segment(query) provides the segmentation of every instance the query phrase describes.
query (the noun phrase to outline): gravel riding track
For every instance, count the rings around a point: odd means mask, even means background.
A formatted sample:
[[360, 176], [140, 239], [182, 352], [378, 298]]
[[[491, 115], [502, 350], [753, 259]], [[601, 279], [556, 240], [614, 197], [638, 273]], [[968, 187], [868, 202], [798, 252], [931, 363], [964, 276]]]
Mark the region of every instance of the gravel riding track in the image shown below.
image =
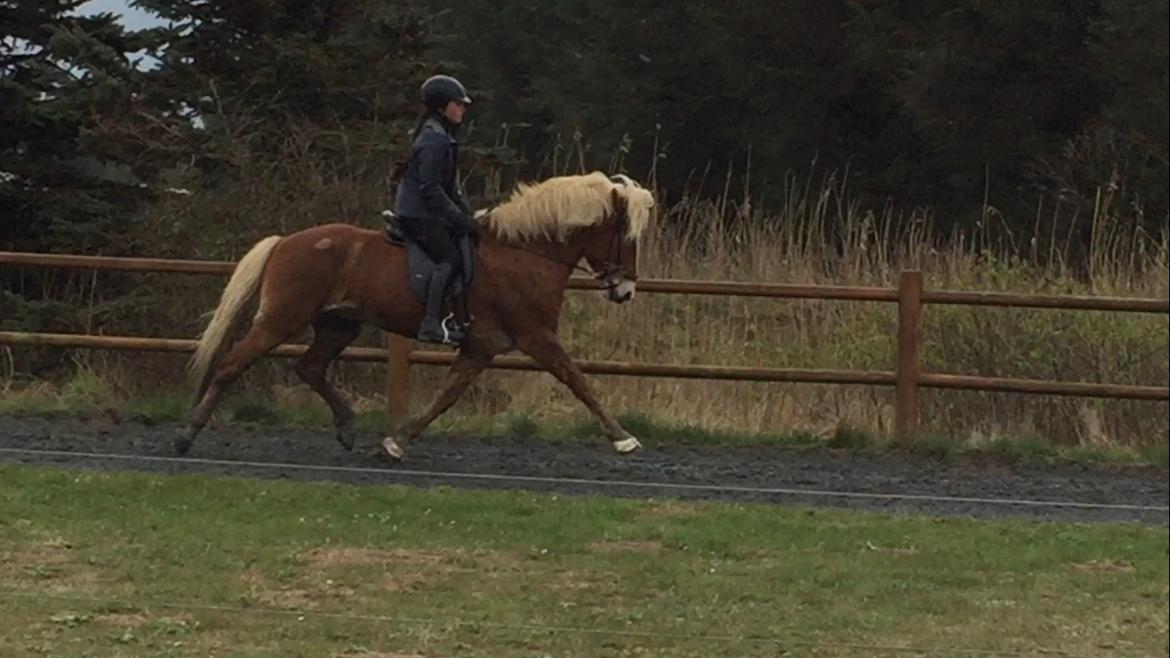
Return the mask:
[[186, 457], [177, 459], [171, 443], [179, 427], [174, 424], [149, 425], [105, 419], [55, 419], [0, 416], [0, 462], [52, 465], [69, 468], [146, 471], [164, 473], [215, 473], [246, 477], [333, 481], [362, 485], [447, 486], [492, 489], [516, 489], [630, 497], [769, 502], [775, 504], [862, 509], [889, 513], [990, 518], [1010, 517], [1081, 522], [1121, 522], [1168, 526], [1170, 494], [1167, 470], [1143, 467], [1089, 467], [1067, 464], [1010, 466], [967, 462], [946, 463], [923, 457], [839, 453], [822, 450], [787, 450], [763, 447], [684, 446], [645, 441], [646, 449], [632, 456], [616, 456], [604, 442], [589, 445], [550, 443], [533, 439], [489, 440], [429, 435], [410, 447], [406, 462], [393, 464], [375, 450], [381, 437], [370, 432], [360, 434], [355, 452], [345, 452], [327, 430], [218, 428], [203, 431]]

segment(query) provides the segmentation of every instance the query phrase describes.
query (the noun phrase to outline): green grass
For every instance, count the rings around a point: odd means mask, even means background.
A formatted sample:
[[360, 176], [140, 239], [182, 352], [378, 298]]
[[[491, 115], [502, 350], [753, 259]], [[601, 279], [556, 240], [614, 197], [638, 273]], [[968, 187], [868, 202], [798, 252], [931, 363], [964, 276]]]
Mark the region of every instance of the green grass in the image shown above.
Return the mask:
[[726, 504], [693, 504], [513, 493], [310, 484], [211, 477], [86, 473], [0, 464], [0, 646], [5, 656], [590, 656], [849, 656], [882, 654], [876, 647], [919, 648], [928, 656], [971, 648], [994, 653], [1056, 650], [1087, 656], [1163, 656], [1167, 642], [1168, 533], [1165, 528], [948, 520]]

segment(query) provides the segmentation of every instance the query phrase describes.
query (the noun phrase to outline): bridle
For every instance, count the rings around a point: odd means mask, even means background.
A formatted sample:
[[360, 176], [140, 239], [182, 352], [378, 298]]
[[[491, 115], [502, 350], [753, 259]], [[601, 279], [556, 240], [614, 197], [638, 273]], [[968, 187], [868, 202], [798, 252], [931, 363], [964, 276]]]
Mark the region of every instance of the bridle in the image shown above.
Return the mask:
[[619, 274], [627, 281], [637, 282], [637, 276], [625, 272], [622, 255], [622, 243], [626, 229], [627, 217], [623, 214], [615, 224], [614, 231], [611, 237], [607, 256], [600, 271], [591, 271], [587, 272], [601, 282], [603, 290], [612, 290], [621, 284], [613, 278], [615, 274]]

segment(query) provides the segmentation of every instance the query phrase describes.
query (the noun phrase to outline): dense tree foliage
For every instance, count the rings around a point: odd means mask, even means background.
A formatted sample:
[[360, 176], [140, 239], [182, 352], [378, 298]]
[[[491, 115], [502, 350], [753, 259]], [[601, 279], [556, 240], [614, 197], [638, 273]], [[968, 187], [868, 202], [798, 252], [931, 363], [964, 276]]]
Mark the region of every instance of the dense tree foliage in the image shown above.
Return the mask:
[[[319, 188], [343, 179], [354, 188], [383, 187], [389, 161], [400, 153], [417, 113], [415, 98], [418, 80], [434, 67], [426, 58], [426, 29], [408, 2], [144, 0], [138, 4], [163, 18], [163, 26], [128, 34], [112, 15], [78, 16], [81, 0], [0, 0], [0, 249], [197, 257], [196, 246], [248, 239], [250, 230], [271, 230], [273, 222], [248, 208], [246, 218], [229, 213], [264, 190], [278, 197], [305, 190], [315, 176]], [[56, 270], [33, 276], [8, 268], [0, 271], [0, 318], [23, 327], [64, 327], [78, 324], [59, 304], [37, 301], [73, 289]], [[116, 275], [103, 275], [103, 297], [135, 300], [135, 282]]]
[[0, 248], [34, 249], [103, 247], [113, 242], [108, 238], [134, 215], [146, 197], [139, 172], [134, 168], [135, 156], [121, 140], [111, 139], [102, 126], [111, 117], [127, 113], [135, 104], [135, 91], [140, 88], [132, 54], [141, 47], [142, 36], [127, 34], [111, 15], [83, 17], [70, 14], [81, 0], [22, 0], [18, 2], [0, 2], [0, 154]]
[[667, 153], [657, 164], [659, 183], [675, 191], [708, 165], [746, 175], [750, 150], [751, 174], [757, 189], [781, 180], [787, 170], [807, 168], [813, 160], [838, 169], [850, 164], [856, 182], [877, 201], [933, 206], [954, 221], [973, 221], [986, 198], [1027, 222], [1041, 192], [1092, 200], [1096, 188], [1108, 185], [1114, 170], [1131, 185], [1129, 202], [1140, 203], [1150, 220], [1165, 223], [1167, 166], [1167, 3], [1147, 0], [1043, 0], [1033, 3], [962, 1], [850, 2], [843, 0], [746, 0], [695, 7], [678, 4], [560, 0], [548, 3], [469, 3], [448, 19], [456, 38], [443, 43], [443, 55], [464, 62], [472, 83], [492, 95], [477, 116], [488, 133], [508, 124], [510, 138], [533, 167], [539, 167], [577, 131], [604, 157], [629, 144], [628, 166], [639, 174], [650, 170], [659, 149]]
[[444, 69], [461, 75], [477, 96], [471, 140], [472, 192], [482, 188], [475, 175], [540, 176], [570, 166], [621, 168], [656, 181], [666, 192], [714, 193], [726, 170], [748, 177], [766, 204], [788, 172], [847, 167], [863, 202], [934, 207], [943, 222], [973, 223], [988, 200], [1012, 221], [1030, 222], [1037, 200], [1048, 196], [1090, 212], [1098, 188], [1114, 189], [1152, 228], [1165, 226], [1167, 214], [1168, 14], [1165, 0], [1039, 0], [1030, 4], [976, 1], [748, 0], [703, 4], [601, 0], [439, 3], [398, 0], [137, 0], [168, 23], [163, 27], [129, 34], [109, 16], [78, 17], [79, 0], [0, 0], [0, 206], [0, 243], [12, 249], [74, 249], [132, 242], [135, 216], [167, 189], [228, 190], [246, 176], [264, 176], [273, 185], [302, 186], [305, 171], [290, 166], [290, 159], [313, 160], [313, 174], [381, 186], [416, 117], [416, 85], [429, 73]]
[[244, 165], [279, 170], [293, 140], [299, 152], [330, 160], [336, 171], [353, 175], [384, 167], [387, 157], [402, 144], [403, 135], [417, 111], [414, 99], [418, 79], [430, 71], [422, 55], [425, 46], [423, 25], [403, 2], [319, 0], [196, 2], [189, 0], [141, 0], [138, 5], [153, 11], [171, 23], [155, 33], [160, 65], [147, 74], [149, 101], [171, 117], [185, 117], [181, 132], [188, 140], [179, 150], [197, 155], [196, 168], [202, 187], [230, 181]]

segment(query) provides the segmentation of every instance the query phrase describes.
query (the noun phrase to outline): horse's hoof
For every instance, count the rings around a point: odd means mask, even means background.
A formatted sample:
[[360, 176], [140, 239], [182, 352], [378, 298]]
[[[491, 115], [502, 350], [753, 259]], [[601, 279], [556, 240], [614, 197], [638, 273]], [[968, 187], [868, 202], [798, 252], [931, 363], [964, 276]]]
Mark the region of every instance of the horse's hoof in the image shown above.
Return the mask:
[[350, 427], [345, 428], [339, 428], [336, 434], [336, 438], [340, 445], [348, 451], [352, 452], [355, 446], [356, 440], [356, 432]]
[[636, 438], [631, 436], [625, 439], [613, 442], [614, 450], [619, 454], [629, 454], [636, 451], [642, 447], [641, 443]]
[[396, 461], [401, 461], [404, 457], [404, 451], [392, 437], [385, 437], [382, 443], [383, 450], [389, 457]]
[[181, 430], [179, 435], [175, 437], [173, 443], [177, 455], [182, 456], [186, 454], [193, 444], [194, 436], [192, 432], [189, 429], [185, 428]]

